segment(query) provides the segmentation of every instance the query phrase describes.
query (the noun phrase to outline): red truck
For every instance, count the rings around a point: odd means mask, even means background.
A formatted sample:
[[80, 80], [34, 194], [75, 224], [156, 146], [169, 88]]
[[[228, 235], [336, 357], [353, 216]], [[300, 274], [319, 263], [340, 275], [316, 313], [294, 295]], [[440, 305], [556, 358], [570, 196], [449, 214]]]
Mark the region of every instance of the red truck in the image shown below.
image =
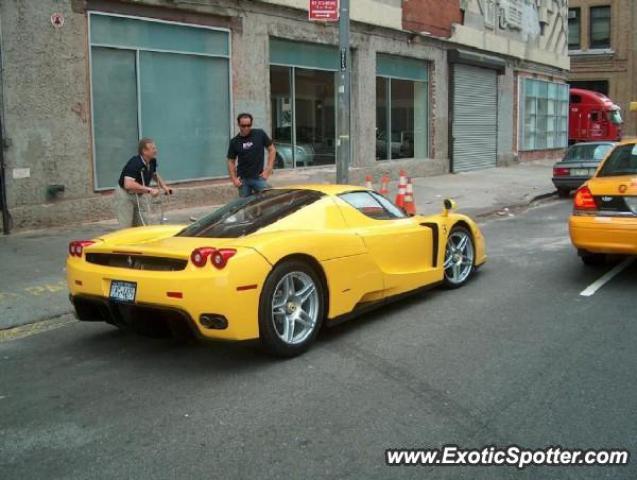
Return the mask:
[[613, 101], [603, 94], [589, 90], [575, 88], [571, 88], [569, 106], [569, 144], [580, 142], [608, 140], [613, 141], [621, 141], [622, 131], [622, 120], [619, 107]]

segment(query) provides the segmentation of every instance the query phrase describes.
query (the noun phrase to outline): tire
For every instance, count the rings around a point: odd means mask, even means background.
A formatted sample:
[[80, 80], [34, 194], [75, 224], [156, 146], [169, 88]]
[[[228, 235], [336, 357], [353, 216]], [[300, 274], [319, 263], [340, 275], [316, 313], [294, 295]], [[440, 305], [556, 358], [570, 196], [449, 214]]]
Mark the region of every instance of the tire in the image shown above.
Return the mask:
[[458, 288], [465, 284], [471, 277], [475, 270], [475, 246], [471, 232], [464, 226], [457, 225], [452, 228], [447, 240], [445, 248], [444, 275], [444, 284], [447, 288], [452, 289]]
[[559, 188], [557, 189], [558, 197], [561, 198], [569, 198], [570, 196], [570, 189]]
[[314, 341], [320, 329], [325, 313], [325, 290], [319, 275], [307, 263], [297, 260], [290, 260], [277, 265], [267, 278], [262, 291], [259, 304], [259, 323], [260, 341], [263, 348], [270, 354], [281, 357], [294, 357], [306, 351]]
[[583, 263], [587, 266], [598, 266], [603, 265], [606, 261], [606, 255], [604, 254], [587, 253], [580, 253], [580, 257]]

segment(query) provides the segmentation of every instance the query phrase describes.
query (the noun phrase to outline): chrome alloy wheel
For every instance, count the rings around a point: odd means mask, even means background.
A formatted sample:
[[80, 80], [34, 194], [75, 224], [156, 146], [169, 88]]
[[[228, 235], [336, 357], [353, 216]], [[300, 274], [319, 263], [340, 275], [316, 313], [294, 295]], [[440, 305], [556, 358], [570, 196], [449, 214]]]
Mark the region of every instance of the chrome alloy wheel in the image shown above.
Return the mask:
[[458, 229], [452, 231], [447, 241], [444, 266], [445, 277], [448, 282], [454, 285], [459, 285], [466, 281], [472, 271], [474, 264], [474, 249], [473, 242], [469, 233], [464, 229]]
[[304, 272], [295, 271], [285, 274], [275, 287], [272, 299], [272, 319], [275, 332], [282, 341], [289, 345], [300, 344], [310, 336], [316, 327], [319, 308], [319, 295], [315, 284], [312, 278]]

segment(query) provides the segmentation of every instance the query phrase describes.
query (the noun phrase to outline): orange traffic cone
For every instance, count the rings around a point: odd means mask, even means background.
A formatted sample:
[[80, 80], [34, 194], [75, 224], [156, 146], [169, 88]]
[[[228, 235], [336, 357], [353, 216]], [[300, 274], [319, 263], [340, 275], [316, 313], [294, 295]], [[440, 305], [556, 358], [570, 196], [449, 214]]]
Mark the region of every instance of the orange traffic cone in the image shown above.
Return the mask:
[[406, 213], [411, 216], [415, 215], [416, 213], [413, 190], [413, 186], [411, 178], [408, 178], [408, 180], [404, 197], [404, 203], [403, 208]]
[[371, 190], [373, 190], [373, 179], [371, 175], [367, 175], [366, 178], [365, 187]]
[[404, 206], [404, 200], [406, 189], [406, 176], [405, 172], [401, 169], [400, 173], [398, 189], [398, 193], [396, 196], [395, 203], [398, 207], [403, 208]]
[[381, 177], [381, 186], [379, 192], [382, 196], [387, 196], [389, 192], [388, 188], [389, 178], [386, 174]]

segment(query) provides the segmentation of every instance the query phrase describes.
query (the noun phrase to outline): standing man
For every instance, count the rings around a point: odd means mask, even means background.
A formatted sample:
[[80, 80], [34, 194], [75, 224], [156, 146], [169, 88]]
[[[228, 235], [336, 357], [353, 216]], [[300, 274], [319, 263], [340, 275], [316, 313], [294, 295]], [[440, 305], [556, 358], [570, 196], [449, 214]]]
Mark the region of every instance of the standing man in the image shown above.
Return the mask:
[[[253, 118], [250, 113], [240, 113], [237, 118], [240, 133], [230, 140], [227, 156], [228, 164], [228, 172], [233, 183], [239, 190], [239, 195], [243, 197], [260, 192], [269, 187], [267, 180], [273, 172], [276, 150], [272, 141], [262, 129], [252, 129]], [[267, 165], [264, 169], [264, 148], [268, 149], [268, 160]]]
[[[172, 188], [168, 187], [157, 172], [157, 148], [153, 140], [149, 138], [142, 138], [138, 145], [138, 155], [133, 156], [126, 164], [121, 173], [115, 193], [115, 208], [117, 218], [122, 228], [134, 227], [144, 224], [139, 208], [139, 196], [146, 194], [156, 197], [162, 189], [166, 194], [172, 194]], [[152, 179], [157, 182], [159, 189], [150, 186]]]

